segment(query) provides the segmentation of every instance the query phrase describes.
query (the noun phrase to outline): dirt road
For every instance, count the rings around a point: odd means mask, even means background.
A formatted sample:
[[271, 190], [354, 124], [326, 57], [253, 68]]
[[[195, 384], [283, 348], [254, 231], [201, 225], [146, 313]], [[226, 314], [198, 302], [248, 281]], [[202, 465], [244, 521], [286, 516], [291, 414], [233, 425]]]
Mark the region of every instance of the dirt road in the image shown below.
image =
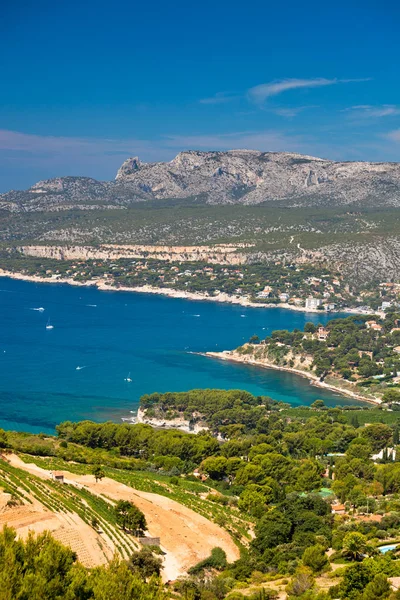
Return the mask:
[[[223, 548], [227, 555], [228, 561], [233, 561], [239, 558], [239, 550], [228, 533], [216, 524], [175, 501], [160, 495], [139, 491], [109, 478], [105, 478], [96, 483], [92, 475], [77, 475], [63, 470], [65, 483], [83, 485], [93, 493], [102, 494], [114, 500], [128, 500], [133, 502], [145, 515], [148, 526], [148, 532], [151, 537], [161, 537], [161, 547], [166, 553], [163, 574], [165, 580], [173, 580], [185, 573], [187, 569], [208, 556], [213, 548], [217, 546]], [[50, 472], [40, 468], [33, 464], [26, 464], [16, 455], [11, 455], [10, 460], [13, 465], [46, 479], [50, 478]]]

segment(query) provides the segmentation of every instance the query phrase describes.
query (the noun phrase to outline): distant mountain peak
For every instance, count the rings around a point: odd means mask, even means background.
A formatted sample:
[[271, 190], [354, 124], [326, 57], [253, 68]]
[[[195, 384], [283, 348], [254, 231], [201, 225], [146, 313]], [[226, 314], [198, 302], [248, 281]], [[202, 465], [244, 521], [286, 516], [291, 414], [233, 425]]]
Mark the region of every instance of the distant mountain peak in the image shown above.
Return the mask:
[[133, 174], [140, 170], [142, 163], [137, 155], [136, 157], [133, 157], [126, 159], [119, 169], [116, 176], [116, 180], [120, 179]]
[[0, 195], [0, 208], [13, 211], [58, 210], [104, 206], [108, 208], [128, 206], [137, 202], [177, 199], [195, 199], [210, 204], [253, 204], [283, 202], [287, 206], [303, 207], [308, 206], [400, 206], [400, 163], [343, 162], [328, 160], [292, 152], [266, 152], [244, 149], [235, 149], [228, 151], [212, 151], [186, 150], [179, 153], [169, 162], [142, 162], [137, 156], [126, 159], [118, 170], [115, 181], [101, 182], [85, 177], [60, 177], [39, 182], [26, 191], [15, 191]]

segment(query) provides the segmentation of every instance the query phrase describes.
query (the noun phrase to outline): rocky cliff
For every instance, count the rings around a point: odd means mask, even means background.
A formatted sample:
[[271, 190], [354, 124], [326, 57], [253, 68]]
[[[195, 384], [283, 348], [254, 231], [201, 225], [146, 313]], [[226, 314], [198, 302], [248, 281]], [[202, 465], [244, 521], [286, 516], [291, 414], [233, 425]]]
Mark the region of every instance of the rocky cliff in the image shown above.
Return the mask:
[[101, 182], [87, 177], [63, 177], [39, 182], [26, 191], [13, 191], [0, 195], [0, 209], [17, 212], [26, 211], [54, 211], [76, 208], [87, 210], [124, 207], [134, 203], [172, 199], [185, 199], [193, 202], [215, 204], [252, 204], [280, 202], [292, 207], [307, 206], [400, 206], [400, 163], [338, 162], [291, 153], [244, 150], [233, 150], [226, 152], [208, 152], [192, 151], [180, 152], [171, 162], [148, 163], [142, 162], [137, 157], [126, 160], [118, 171], [115, 182]]

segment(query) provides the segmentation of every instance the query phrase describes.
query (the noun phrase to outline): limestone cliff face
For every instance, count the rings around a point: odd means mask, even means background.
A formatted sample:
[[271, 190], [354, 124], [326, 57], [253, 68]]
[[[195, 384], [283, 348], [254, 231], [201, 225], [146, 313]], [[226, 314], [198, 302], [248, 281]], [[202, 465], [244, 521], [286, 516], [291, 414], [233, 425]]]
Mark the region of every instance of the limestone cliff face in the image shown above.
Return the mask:
[[26, 191], [13, 191], [0, 195], [0, 208], [12, 211], [51, 211], [75, 208], [108, 208], [125, 207], [134, 203], [160, 199], [189, 199], [212, 204], [253, 204], [283, 200], [290, 206], [342, 206], [347, 205], [400, 206], [400, 163], [338, 162], [293, 153], [277, 152], [261, 152], [249, 150], [233, 150], [225, 152], [202, 152], [193, 150], [179, 153], [171, 162], [144, 163], [137, 157], [127, 159], [119, 169], [115, 181], [102, 182], [86, 177], [62, 177], [39, 182]]
[[155, 246], [133, 245], [119, 245], [105, 244], [98, 247], [69, 245], [61, 246], [46, 246], [42, 245], [22, 246], [17, 249], [25, 255], [58, 260], [78, 260], [107, 259], [116, 260], [122, 258], [151, 258], [160, 260], [181, 262], [190, 261], [206, 261], [212, 264], [240, 265], [246, 263], [246, 256], [238, 251], [234, 245], [218, 245], [209, 247], [199, 246]]
[[137, 412], [136, 423], [144, 423], [156, 428], [176, 429], [195, 434], [201, 431], [208, 431], [209, 429], [205, 424], [200, 421], [192, 424], [192, 423], [182, 417], [171, 419], [167, 419], [152, 417], [147, 417], [146, 410], [140, 407]]
[[250, 204], [281, 199], [290, 199], [298, 205], [330, 204], [339, 205], [372, 201], [372, 195], [379, 198], [387, 205], [400, 205], [400, 165], [396, 163], [338, 162], [292, 153], [276, 152], [260, 152], [248, 150], [234, 150], [226, 152], [208, 152], [192, 151], [180, 152], [170, 163], [141, 163], [137, 157], [126, 160], [118, 172], [116, 180], [134, 185], [158, 198], [197, 196], [202, 193], [209, 203], [239, 203]]

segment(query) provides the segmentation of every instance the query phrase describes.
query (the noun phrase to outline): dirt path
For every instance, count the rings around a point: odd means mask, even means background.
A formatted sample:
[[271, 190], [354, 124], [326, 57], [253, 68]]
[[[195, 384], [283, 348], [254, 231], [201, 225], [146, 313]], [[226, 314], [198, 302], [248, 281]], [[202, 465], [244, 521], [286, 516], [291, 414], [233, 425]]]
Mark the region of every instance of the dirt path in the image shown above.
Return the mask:
[[[228, 561], [233, 561], [239, 558], [239, 550], [227, 532], [211, 521], [173, 500], [157, 494], [139, 491], [109, 478], [105, 478], [96, 483], [93, 476], [89, 475], [81, 476], [63, 470], [65, 483], [83, 485], [93, 493], [102, 494], [114, 500], [131, 500], [146, 516], [150, 537], [161, 537], [161, 547], [166, 553], [164, 564], [164, 579], [173, 580], [185, 573], [187, 569], [208, 556], [212, 548], [218, 546], [224, 549], [227, 555]], [[50, 472], [40, 468], [33, 464], [26, 464], [17, 455], [11, 455], [10, 459], [12, 464], [33, 474], [46, 479], [50, 478]]]

